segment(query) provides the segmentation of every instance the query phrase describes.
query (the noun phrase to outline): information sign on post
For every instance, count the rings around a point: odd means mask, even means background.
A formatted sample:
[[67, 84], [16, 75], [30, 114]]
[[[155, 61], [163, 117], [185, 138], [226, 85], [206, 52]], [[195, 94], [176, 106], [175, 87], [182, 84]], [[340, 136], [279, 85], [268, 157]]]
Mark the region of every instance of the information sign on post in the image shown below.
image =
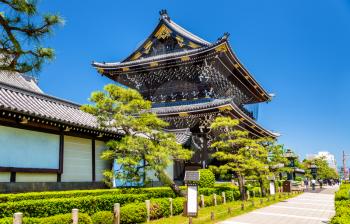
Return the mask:
[[200, 176], [199, 171], [186, 171], [184, 180], [187, 186], [187, 210], [186, 212], [187, 216], [192, 217], [197, 217], [198, 215], [198, 184], [197, 184], [200, 178]]

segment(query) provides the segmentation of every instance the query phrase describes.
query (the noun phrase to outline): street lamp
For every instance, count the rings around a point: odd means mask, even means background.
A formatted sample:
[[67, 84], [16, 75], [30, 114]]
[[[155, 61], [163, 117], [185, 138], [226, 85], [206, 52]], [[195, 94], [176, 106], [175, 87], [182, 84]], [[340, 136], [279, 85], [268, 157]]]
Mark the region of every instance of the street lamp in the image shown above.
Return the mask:
[[294, 167], [295, 169], [295, 160], [299, 157], [290, 149], [286, 149], [288, 150], [284, 153], [284, 157], [288, 159], [290, 163], [289, 162], [289, 167], [293, 168], [293, 171], [289, 173], [288, 174], [288, 180], [294, 180], [295, 178]]
[[311, 173], [314, 179], [316, 179], [317, 173], [317, 167], [318, 169], [317, 165], [316, 165], [313, 163], [310, 165]]

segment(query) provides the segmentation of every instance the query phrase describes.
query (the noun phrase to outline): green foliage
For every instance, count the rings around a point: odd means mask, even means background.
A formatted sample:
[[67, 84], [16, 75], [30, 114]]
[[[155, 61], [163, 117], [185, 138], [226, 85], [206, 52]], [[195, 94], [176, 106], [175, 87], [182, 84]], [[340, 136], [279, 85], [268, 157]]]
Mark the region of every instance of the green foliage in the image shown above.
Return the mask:
[[92, 215], [91, 217], [93, 224], [113, 224], [113, 222], [114, 216], [112, 212], [108, 211], [101, 211]]
[[70, 198], [75, 197], [73, 198], [88, 196], [112, 195], [129, 194], [146, 194], [150, 197], [154, 198], [167, 197], [176, 197], [172, 190], [168, 187], [153, 187], [151, 188], [122, 188], [112, 189], [90, 190], [82, 190], [62, 191], [40, 192], [36, 192], [13, 194], [0, 194], [0, 203], [7, 202], [12, 202], [26, 200], [48, 199], [53, 198]]
[[306, 172], [307, 172], [307, 176], [311, 177], [310, 168], [311, 164], [315, 164], [317, 167], [317, 175], [316, 179], [335, 179], [339, 178], [339, 176], [336, 171], [336, 170], [330, 167], [325, 159], [326, 158], [321, 157], [320, 158], [316, 158], [311, 160], [306, 160], [306, 158], [303, 162], [303, 167]]
[[74, 208], [79, 208], [79, 211], [84, 213], [93, 214], [99, 211], [104, 211], [108, 210], [112, 211], [114, 203], [120, 203], [121, 205], [134, 202], [140, 201], [144, 201], [150, 197], [146, 194], [123, 194], [119, 195], [108, 195], [94, 196], [89, 196], [74, 198], [61, 198], [55, 199], [33, 200], [28, 200], [12, 202], [2, 203], [0, 205], [0, 217], [8, 217], [12, 216], [14, 212], [20, 211], [27, 217], [45, 217], [52, 216], [58, 214], [62, 214], [69, 213]]
[[266, 161], [268, 157], [268, 152], [262, 143], [267, 140], [259, 139], [254, 139], [250, 137], [248, 132], [238, 129], [239, 121], [228, 117], [217, 117], [211, 125], [211, 128], [213, 132], [217, 133], [217, 137], [210, 146], [218, 151], [212, 154], [212, 157], [218, 160], [222, 165], [210, 168], [219, 173], [221, 177], [228, 177], [234, 174], [237, 176], [241, 192], [243, 197], [245, 196], [244, 191], [244, 184], [246, 176], [256, 175], [261, 176], [267, 174], [269, 170]]
[[121, 208], [121, 223], [129, 224], [136, 223], [141, 223], [146, 221], [147, 217], [147, 212], [146, 208], [145, 203], [131, 203], [133, 204], [128, 204], [122, 207]]
[[[60, 214], [62, 215], [57, 215], [49, 217], [41, 218], [32, 218], [24, 217], [23, 222], [23, 224], [71, 224], [72, 222], [72, 215], [70, 214]], [[79, 213], [79, 224], [93, 224], [92, 220], [89, 215], [83, 213]], [[0, 219], [0, 224], [12, 224], [13, 222], [13, 218], [2, 218], [4, 219]]]
[[214, 187], [215, 181], [215, 176], [212, 171], [211, 171], [208, 169], [201, 169], [199, 170], [200, 174], [200, 180], [198, 184], [199, 187]]
[[143, 179], [145, 171], [155, 171], [156, 176], [164, 183], [172, 187], [174, 186], [174, 182], [168, 177], [164, 171], [173, 159], [191, 159], [191, 151], [184, 149], [180, 144], [176, 143], [175, 135], [164, 132], [164, 128], [169, 124], [159, 118], [154, 114], [150, 112], [151, 106], [151, 102], [143, 99], [141, 94], [132, 89], [128, 89], [112, 84], [104, 86], [104, 92], [101, 91], [92, 93], [90, 100], [94, 105], [85, 105], [81, 107], [82, 110], [96, 116], [101, 127], [114, 130], [120, 130], [125, 136], [120, 140], [110, 140], [106, 145], [110, 148], [103, 153], [101, 158], [108, 160], [116, 161], [119, 165], [120, 169], [105, 175], [108, 177], [114, 177], [126, 183], [134, 182], [139, 182]]
[[342, 184], [338, 192], [336, 192], [335, 197], [335, 205], [336, 215], [332, 218], [331, 223], [332, 224], [350, 224], [350, 184]]
[[1, 53], [0, 62], [0, 69], [3, 70], [15, 71], [23, 73], [39, 71], [44, 62], [54, 57], [54, 49], [42, 47], [41, 43], [46, 39], [48, 35], [52, 34], [54, 27], [64, 23], [63, 19], [58, 15], [51, 14], [39, 15], [37, 8], [37, 1], [30, 0], [4, 0], [0, 2], [2, 11], [0, 14], [0, 26], [3, 31], [0, 40], [1, 43], [0, 48]]

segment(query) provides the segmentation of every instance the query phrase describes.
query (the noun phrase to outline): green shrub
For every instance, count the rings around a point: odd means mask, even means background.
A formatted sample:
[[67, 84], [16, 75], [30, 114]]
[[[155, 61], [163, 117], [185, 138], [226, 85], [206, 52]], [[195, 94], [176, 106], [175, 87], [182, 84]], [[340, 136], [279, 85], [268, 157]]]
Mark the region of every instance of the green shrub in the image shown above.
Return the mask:
[[113, 209], [114, 203], [119, 203], [122, 205], [128, 203], [144, 201], [149, 198], [147, 194], [143, 194], [133, 195], [128, 194], [113, 195], [89, 196], [77, 198], [68, 198], [66, 199], [62, 198], [56, 199], [34, 200], [30, 200], [14, 202], [0, 203], [0, 217], [10, 217], [14, 212], [21, 211], [25, 217], [46, 217], [61, 214], [69, 213], [74, 208], [79, 208], [80, 211], [84, 213], [93, 214], [99, 211], [112, 211]]
[[112, 212], [108, 211], [100, 211], [91, 216], [91, 217], [93, 224], [113, 224], [113, 222], [114, 216]]
[[[23, 220], [23, 224], [71, 224], [72, 222], [72, 215], [70, 214], [61, 214], [63, 215], [58, 215], [49, 217], [41, 218], [32, 218], [24, 217]], [[83, 213], [79, 213], [79, 224], [93, 224], [93, 223], [89, 215]], [[13, 223], [13, 219], [11, 218], [2, 218], [4, 219], [0, 219], [0, 224], [11, 224]]]
[[124, 188], [110, 189], [88, 190], [77, 190], [69, 191], [35, 192], [15, 194], [0, 194], [0, 203], [27, 200], [49, 199], [54, 198], [72, 198], [90, 196], [112, 195], [129, 194], [149, 194], [150, 197], [158, 198], [163, 197], [176, 197], [170, 187], [154, 187], [152, 188]]
[[335, 197], [335, 205], [336, 215], [332, 218], [331, 223], [332, 224], [350, 224], [350, 197], [349, 193], [350, 189], [350, 184], [342, 184], [338, 192], [336, 192]]
[[200, 174], [200, 178], [199, 183], [198, 182], [199, 187], [214, 187], [215, 181], [215, 176], [212, 171], [211, 171], [208, 169], [201, 169], [199, 170]]
[[131, 203], [121, 207], [121, 223], [125, 224], [142, 223], [146, 221], [147, 219], [147, 212], [146, 208], [145, 203]]

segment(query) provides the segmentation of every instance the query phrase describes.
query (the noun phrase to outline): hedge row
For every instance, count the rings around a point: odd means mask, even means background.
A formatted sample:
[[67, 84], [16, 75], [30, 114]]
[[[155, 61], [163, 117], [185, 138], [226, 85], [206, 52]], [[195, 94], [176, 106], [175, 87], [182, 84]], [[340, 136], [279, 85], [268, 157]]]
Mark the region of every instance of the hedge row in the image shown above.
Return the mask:
[[[175, 195], [172, 190], [168, 187], [155, 187], [153, 188], [125, 188], [111, 189], [89, 190], [77, 190], [71, 191], [37, 192], [26, 193], [14, 194], [0, 194], [0, 203], [21, 201], [26, 200], [53, 199], [51, 198], [73, 198], [91, 196], [113, 195], [128, 194], [148, 194], [150, 198], [175, 197]], [[235, 191], [235, 197], [239, 198], [239, 192], [237, 187], [233, 186], [222, 185], [214, 188], [199, 188], [199, 194], [210, 195], [214, 193], [219, 193], [230, 190]], [[180, 188], [185, 189], [184, 186]]]
[[16, 212], [22, 212], [25, 217], [46, 217], [55, 215], [60, 214], [65, 214], [70, 212], [74, 208], [78, 208], [82, 213], [93, 214], [99, 211], [105, 211], [107, 210], [112, 211], [115, 203], [119, 203], [122, 205], [129, 203], [138, 202], [143, 202], [151, 197], [146, 194], [126, 194], [118, 195], [113, 194], [113, 195], [90, 196], [75, 198], [60, 198], [56, 199], [36, 200], [29, 200], [13, 202], [9, 202], [0, 204], [0, 217], [10, 217]]
[[[23, 224], [71, 224], [72, 222], [72, 215], [70, 214], [64, 214], [60, 215], [57, 215], [49, 217], [41, 218], [30, 218], [24, 217], [23, 222]], [[79, 216], [79, 221], [78, 219], [79, 224], [96, 224], [92, 220], [90, 216], [86, 214], [80, 213]], [[13, 218], [2, 218], [4, 219], [0, 219], [0, 224], [12, 224], [13, 222]], [[102, 224], [104, 223], [99, 223]]]
[[335, 205], [336, 215], [332, 218], [331, 223], [332, 224], [350, 224], [350, 184], [342, 184], [338, 192], [336, 192], [335, 197]]
[[172, 191], [169, 187], [156, 187], [152, 188], [126, 188], [110, 189], [88, 190], [81, 190], [59, 191], [37, 192], [24, 193], [14, 194], [0, 194], [0, 203], [8, 202], [12, 202], [26, 200], [50, 199], [53, 198], [72, 198], [90, 196], [110, 195], [129, 194], [148, 194], [152, 197], [174, 197], [174, 193]]

